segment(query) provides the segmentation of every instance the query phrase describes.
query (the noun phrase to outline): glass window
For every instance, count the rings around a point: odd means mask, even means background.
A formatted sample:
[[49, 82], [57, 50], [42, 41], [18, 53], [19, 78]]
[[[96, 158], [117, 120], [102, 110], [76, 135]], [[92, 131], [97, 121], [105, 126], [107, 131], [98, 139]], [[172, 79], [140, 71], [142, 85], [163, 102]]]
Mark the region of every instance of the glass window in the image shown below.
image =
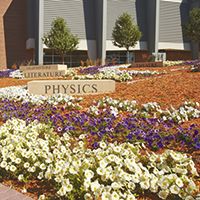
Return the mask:
[[[75, 51], [73, 52], [68, 54], [64, 56], [64, 63], [68, 65], [70, 67], [75, 67], [80, 66], [81, 59], [82, 61], [86, 61], [88, 58], [87, 51]], [[60, 55], [57, 54], [54, 50], [48, 49], [44, 49], [44, 64], [60, 64], [62, 63], [62, 59]]]

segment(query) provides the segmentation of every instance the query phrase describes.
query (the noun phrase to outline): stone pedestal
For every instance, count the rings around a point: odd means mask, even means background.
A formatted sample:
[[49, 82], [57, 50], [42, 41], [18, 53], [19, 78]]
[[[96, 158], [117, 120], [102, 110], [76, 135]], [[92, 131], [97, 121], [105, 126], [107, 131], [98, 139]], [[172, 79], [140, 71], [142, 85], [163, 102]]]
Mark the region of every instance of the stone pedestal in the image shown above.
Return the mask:
[[59, 93], [63, 94], [74, 95], [84, 95], [97, 94], [113, 92], [115, 91], [115, 81], [111, 80], [45, 80], [41, 81], [37, 80], [39, 81], [34, 81], [28, 82], [28, 91], [30, 94], [41, 95], [45, 95], [50, 96], [54, 94], [59, 94]]
[[59, 77], [64, 76], [67, 70], [67, 65], [36, 65], [34, 66], [20, 66], [20, 69], [23, 73], [24, 77], [28, 79], [29, 78], [33, 79], [36, 78], [48, 78]]

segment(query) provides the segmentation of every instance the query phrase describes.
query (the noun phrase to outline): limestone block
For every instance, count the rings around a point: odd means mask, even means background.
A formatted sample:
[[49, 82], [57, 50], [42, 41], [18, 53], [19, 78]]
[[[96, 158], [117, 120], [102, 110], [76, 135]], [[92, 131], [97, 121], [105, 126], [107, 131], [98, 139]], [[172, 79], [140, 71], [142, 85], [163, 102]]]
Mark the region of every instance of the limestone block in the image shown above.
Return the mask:
[[64, 74], [65, 76], [66, 70], [31, 70], [31, 71], [29, 70], [27, 71], [23, 71], [23, 74], [26, 79], [27, 79], [31, 78], [29, 79], [42, 78], [47, 78], [62, 77]]
[[28, 82], [28, 92], [32, 94], [39, 95], [45, 95], [50, 96], [54, 94], [59, 94], [59, 93], [63, 94], [74, 95], [84, 95], [97, 94], [113, 92], [115, 91], [115, 81], [111, 80], [40, 80], [42, 81], [36, 80], [38, 81], [32, 81]]
[[67, 70], [67, 65], [34, 65], [32, 66], [20, 66], [19, 70], [20, 69], [22, 71], [38, 71], [40, 70], [47, 71], [54, 70], [52, 71], [61, 70]]

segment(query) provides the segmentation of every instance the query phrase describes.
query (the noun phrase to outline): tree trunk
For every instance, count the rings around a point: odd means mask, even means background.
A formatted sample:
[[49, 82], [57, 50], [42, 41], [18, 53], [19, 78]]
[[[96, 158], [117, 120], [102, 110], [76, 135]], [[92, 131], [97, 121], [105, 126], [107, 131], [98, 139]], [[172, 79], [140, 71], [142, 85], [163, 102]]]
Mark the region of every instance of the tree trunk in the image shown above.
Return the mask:
[[64, 54], [61, 55], [62, 59], [62, 64], [64, 65], [65, 64], [64, 59]]
[[129, 49], [127, 49], [127, 64], [131, 63], [130, 62], [130, 56]]
[[199, 42], [193, 41], [191, 42], [192, 46], [191, 45], [192, 49], [192, 58], [193, 60], [198, 59], [199, 59]]

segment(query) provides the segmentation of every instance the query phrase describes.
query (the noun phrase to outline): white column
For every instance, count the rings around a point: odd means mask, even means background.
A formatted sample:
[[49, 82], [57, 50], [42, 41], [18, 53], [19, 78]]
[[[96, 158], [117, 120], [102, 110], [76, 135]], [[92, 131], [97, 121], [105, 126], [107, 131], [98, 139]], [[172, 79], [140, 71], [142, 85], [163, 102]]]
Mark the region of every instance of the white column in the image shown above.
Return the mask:
[[102, 59], [101, 57], [102, 61], [102, 65], [106, 64], [105, 63], [106, 55], [106, 43], [107, 27], [107, 0], [103, 0], [103, 13], [102, 28]]
[[159, 24], [160, 20], [159, 22], [160, 14], [160, 0], [156, 0], [156, 17], [155, 21], [156, 19], [155, 26], [155, 52], [156, 60], [155, 58], [156, 62], [158, 59], [158, 55], [159, 47], [158, 49], [159, 41]]
[[39, 22], [38, 27], [39, 25], [38, 38], [38, 64], [41, 65], [43, 64], [43, 44], [42, 39], [44, 31], [44, 25], [43, 27], [44, 21], [44, 0], [39, 0]]

